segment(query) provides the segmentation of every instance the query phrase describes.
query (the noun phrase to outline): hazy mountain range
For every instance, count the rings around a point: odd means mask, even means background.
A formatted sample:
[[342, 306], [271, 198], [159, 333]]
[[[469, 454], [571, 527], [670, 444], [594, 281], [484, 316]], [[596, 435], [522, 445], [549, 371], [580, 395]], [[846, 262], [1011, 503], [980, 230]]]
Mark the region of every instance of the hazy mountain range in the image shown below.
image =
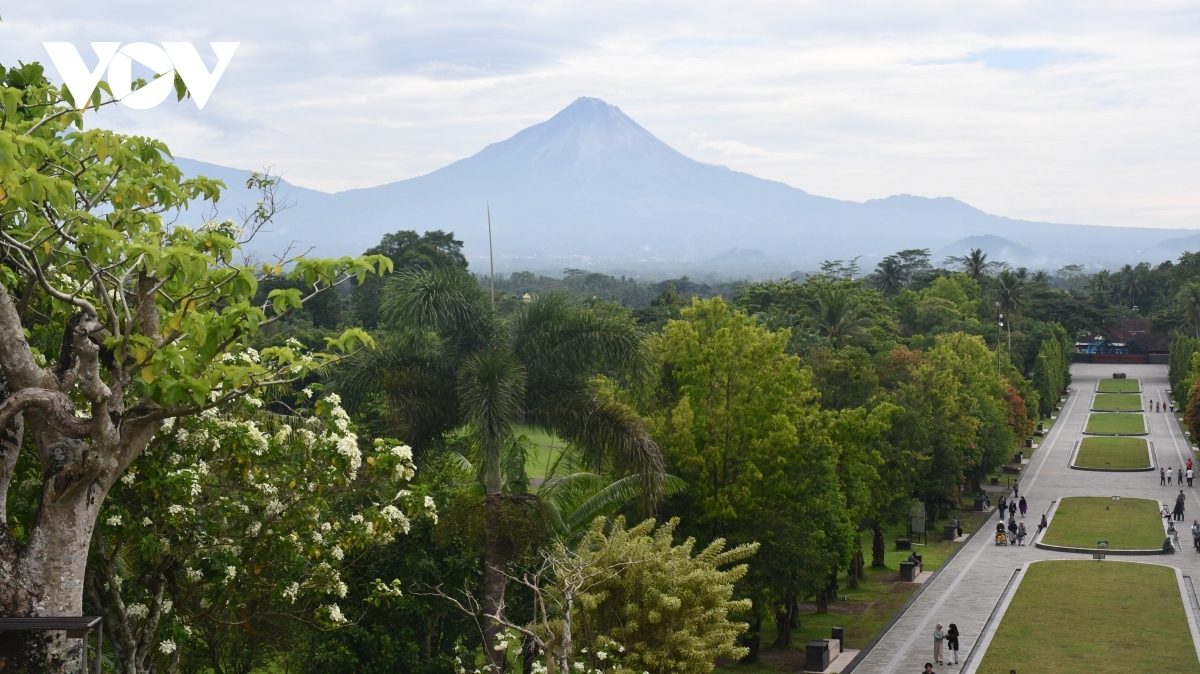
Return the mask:
[[[645, 275], [704, 273], [760, 277], [816, 268], [821, 260], [861, 256], [860, 265], [867, 271], [884, 255], [906, 248], [932, 248], [935, 262], [980, 246], [994, 258], [1030, 267], [1052, 269], [1068, 262], [1107, 267], [1144, 260], [1156, 263], [1200, 247], [1200, 233], [1177, 230], [1042, 223], [991, 215], [955, 199], [899, 195], [863, 203], [819, 197], [788, 185], [690, 159], [662, 142], [615, 107], [595, 98], [580, 98], [548, 120], [427, 175], [379, 186], [330, 194], [285, 184], [280, 192], [294, 205], [251, 245], [260, 254], [281, 250], [290, 243], [328, 255], [356, 254], [377, 243], [384, 233], [403, 229], [452, 231], [463, 240], [473, 268], [485, 271], [488, 249], [487, 208], [490, 204], [497, 270], [557, 271], [569, 267]], [[222, 204], [224, 212], [250, 196], [241, 188], [249, 172], [180, 158], [184, 171], [222, 179], [232, 189]]]

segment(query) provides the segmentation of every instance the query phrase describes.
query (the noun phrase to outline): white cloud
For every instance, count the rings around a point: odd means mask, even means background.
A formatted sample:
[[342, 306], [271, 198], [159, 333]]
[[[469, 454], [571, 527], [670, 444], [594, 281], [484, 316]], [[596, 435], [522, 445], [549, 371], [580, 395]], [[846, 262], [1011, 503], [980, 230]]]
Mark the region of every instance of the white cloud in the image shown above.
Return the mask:
[[180, 155], [249, 169], [271, 164], [294, 183], [330, 191], [398, 180], [431, 171], [547, 118], [581, 94], [613, 102], [669, 144], [701, 161], [719, 163], [827, 196], [860, 200], [900, 193], [957, 197], [994, 213], [1056, 221], [1163, 226], [1200, 226], [1200, 137], [1195, 122], [1200, 44], [1193, 2], [882, 2], [682, 2], [438, 2], [251, 3], [216, 0], [190, 6], [140, 3], [26, 3], [6, 11], [0, 27], [0, 62], [46, 60], [40, 41], [240, 41], [239, 52], [203, 112], [188, 102], [147, 111], [105, 111], [97, 121], [123, 130], [160, 136]]

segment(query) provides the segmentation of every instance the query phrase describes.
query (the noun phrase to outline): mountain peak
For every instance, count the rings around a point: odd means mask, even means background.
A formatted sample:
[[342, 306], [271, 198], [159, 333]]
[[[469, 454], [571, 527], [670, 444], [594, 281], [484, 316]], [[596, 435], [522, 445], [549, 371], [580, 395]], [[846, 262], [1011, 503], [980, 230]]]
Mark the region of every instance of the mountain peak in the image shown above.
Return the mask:
[[584, 96], [577, 99], [546, 121], [523, 130], [507, 140], [489, 146], [480, 155], [490, 159], [529, 164], [576, 166], [580, 164], [607, 165], [624, 164], [629, 161], [654, 163], [688, 161], [685, 157], [661, 141], [615, 106], [597, 98]]

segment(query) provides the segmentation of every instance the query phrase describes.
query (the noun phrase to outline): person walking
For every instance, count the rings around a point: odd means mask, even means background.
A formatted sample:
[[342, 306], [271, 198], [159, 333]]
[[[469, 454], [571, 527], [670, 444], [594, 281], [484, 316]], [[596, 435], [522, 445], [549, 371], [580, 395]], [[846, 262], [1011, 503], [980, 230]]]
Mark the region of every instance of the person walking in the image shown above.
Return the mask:
[[1010, 540], [1015, 541], [1018, 527], [1015, 518], [1010, 518], [1007, 526], [1010, 536]]
[[1187, 485], [1189, 488], [1193, 486], [1194, 473], [1193, 469], [1189, 467], [1186, 472]]
[[1193, 541], [1193, 545], [1197, 552], [1200, 552], [1200, 520], [1194, 520], [1191, 530]]
[[1003, 520], [1006, 514], [1007, 510], [1007, 501], [1006, 497], [1001, 495], [998, 500], [998, 511], [1000, 515], [1001, 520]]
[[1160, 466], [1160, 485], [1165, 486], [1166, 484], [1166, 475], [1165, 468]]
[[934, 662], [937, 664], [944, 664], [942, 655], [944, 635], [942, 626], [939, 622], [934, 629]]
[[1181, 488], [1176, 499], [1176, 509], [1178, 514], [1177, 519], [1181, 522], [1184, 518], [1184, 509], [1186, 496]]
[[1035, 533], [1035, 536], [1043, 531], [1048, 525], [1047, 519], [1045, 514], [1042, 514], [1040, 522]]
[[959, 638], [960, 635], [956, 624], [951, 623], [946, 634], [946, 646], [953, 660], [953, 664], [958, 664]]
[[1013, 493], [1014, 497], [1018, 497], [1019, 495], [1019, 480], [1013, 482]]
[[1173, 467], [1168, 467], [1166, 472], [1167, 486], [1171, 486], [1172, 484], [1173, 471]]
[[1028, 505], [1025, 497], [1020, 497], [1019, 504], [1019, 510], [1022, 518], [1025, 518], [1027, 514]]
[[1009, 501], [1009, 514], [1010, 518], [1015, 517], [1018, 508], [1017, 503], [1014, 499], [1013, 501]]
[[1023, 546], [1025, 544], [1023, 542], [1027, 535], [1027, 531], [1023, 522], [1018, 524], [1018, 528], [1016, 536], [1019, 545]]

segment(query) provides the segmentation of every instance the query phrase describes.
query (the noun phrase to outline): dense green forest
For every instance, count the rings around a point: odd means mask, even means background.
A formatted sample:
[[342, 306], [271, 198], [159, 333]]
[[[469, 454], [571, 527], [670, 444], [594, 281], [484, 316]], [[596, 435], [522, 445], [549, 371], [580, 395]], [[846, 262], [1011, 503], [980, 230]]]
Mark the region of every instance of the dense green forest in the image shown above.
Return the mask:
[[[919, 502], [936, 522], [961, 513], [1056, 409], [1068, 386], [1076, 340], [1135, 316], [1172, 338], [1173, 393], [1196, 431], [1200, 415], [1200, 254], [1110, 271], [1016, 269], [979, 251], [935, 262], [926, 250], [899, 251], [868, 270], [834, 259], [812, 274], [765, 282], [708, 285], [683, 278], [646, 282], [566, 269], [561, 279], [518, 272], [493, 281], [468, 270], [461, 243], [449, 231], [393, 232], [357, 259], [295, 258], [247, 265], [239, 249], [277, 210], [274, 179], [255, 175], [259, 204], [239, 222], [218, 219], [192, 227], [168, 224], [183, 205], [216, 201], [222, 184], [183, 177], [160, 142], [83, 127], [83, 113], [30, 64], [6, 72], [3, 91], [6, 125], [0, 132], [0, 202], [6, 205], [0, 251], [1, 469], [0, 587], [0, 613], [32, 616], [48, 610], [104, 616], [105, 671], [217, 673], [707, 672], [790, 647], [792, 635], [895, 561], [887, 539]], [[69, 671], [80, 657], [80, 641], [0, 635], [0, 655], [16, 671]]]

